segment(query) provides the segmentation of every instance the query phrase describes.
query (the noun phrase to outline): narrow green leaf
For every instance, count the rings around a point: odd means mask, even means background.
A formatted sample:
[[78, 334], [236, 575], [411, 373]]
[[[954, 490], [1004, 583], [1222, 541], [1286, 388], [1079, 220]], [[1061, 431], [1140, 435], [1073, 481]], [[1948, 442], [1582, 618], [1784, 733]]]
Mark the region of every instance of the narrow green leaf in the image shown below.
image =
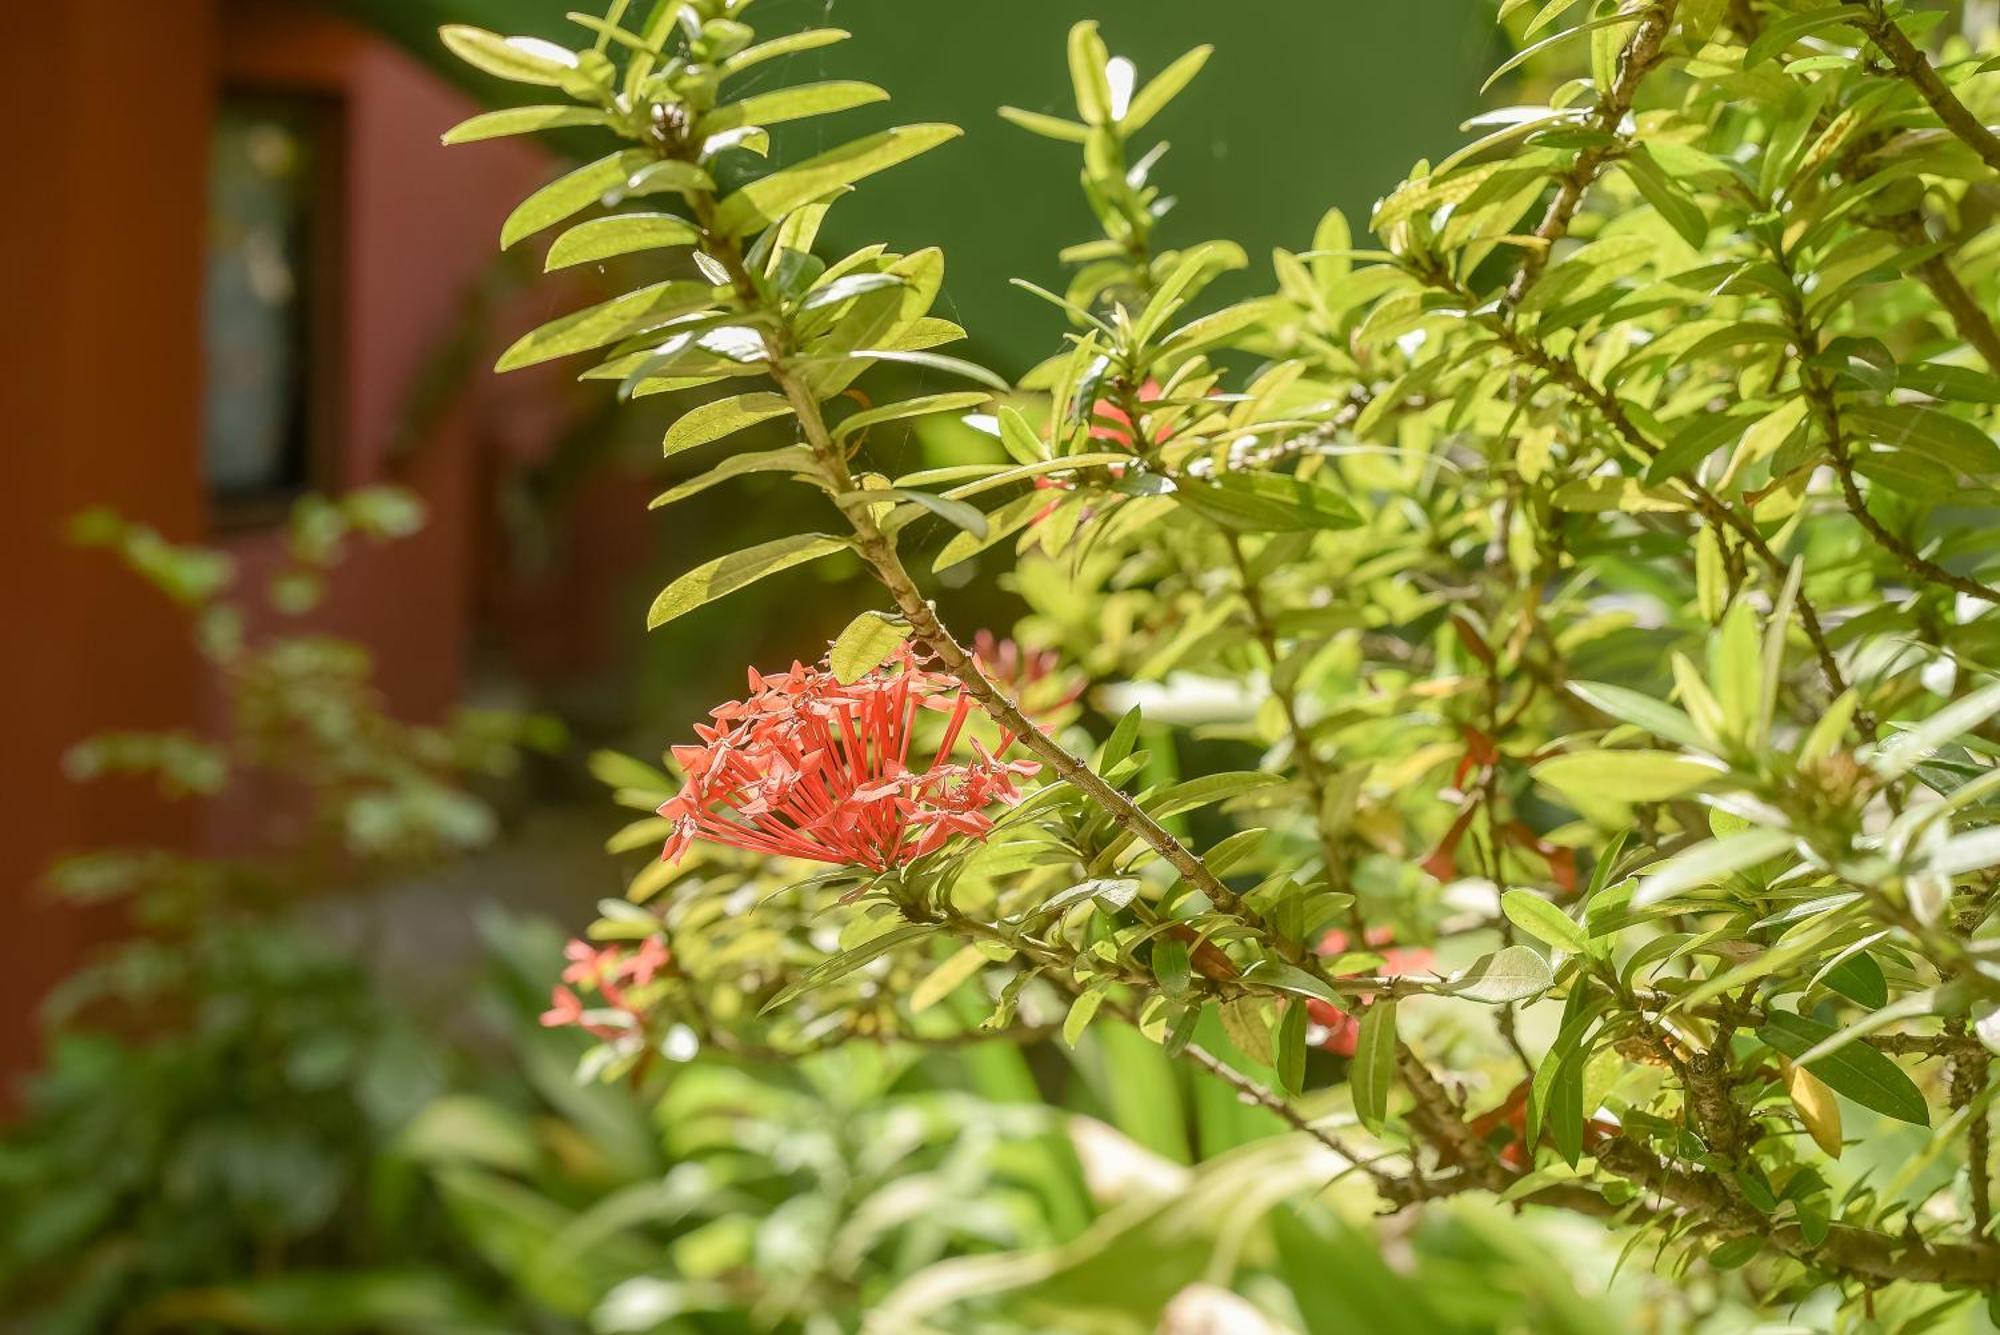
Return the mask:
[[658, 495], [649, 504], [649, 509], [657, 509], [697, 495], [722, 482], [748, 474], [779, 471], [807, 474], [816, 473], [816, 462], [810, 448], [803, 445], [793, 445], [772, 450], [732, 454], [723, 459], [717, 466]]
[[783, 396], [767, 391], [757, 391], [731, 396], [701, 404], [675, 420], [664, 435], [664, 454], [670, 455], [711, 443], [760, 423], [791, 414], [791, 405]]
[[1672, 752], [1649, 750], [1602, 750], [1565, 753], [1544, 760], [1530, 768], [1533, 777], [1559, 791], [1588, 798], [1635, 802], [1666, 801], [1690, 793], [1723, 776], [1727, 772], [1717, 764]]
[[1128, 135], [1142, 128], [1180, 92], [1185, 88], [1205, 64], [1214, 49], [1205, 43], [1190, 50], [1172, 62], [1133, 96], [1124, 116], [1119, 122], [1121, 131]]
[[1589, 939], [1583, 928], [1553, 904], [1530, 890], [1517, 888], [1509, 890], [1502, 896], [1502, 907], [1505, 914], [1516, 926], [1547, 945], [1575, 954], [1586, 953]]
[[601, 347], [659, 326], [677, 318], [703, 310], [713, 302], [716, 293], [708, 284], [695, 281], [671, 280], [650, 285], [552, 321], [523, 336], [508, 348], [496, 364], [496, 371], [505, 372]]
[[1300, 1001], [1293, 1001], [1283, 1006], [1283, 1012], [1276, 1030], [1273, 1063], [1281, 1089], [1294, 1097], [1303, 1092], [1306, 1057], [1307, 1007]]
[[506, 37], [472, 25], [453, 24], [440, 27], [439, 33], [444, 45], [462, 60], [489, 75], [513, 82], [560, 87], [578, 66], [577, 54], [553, 43], [530, 37]]
[[1679, 710], [1648, 695], [1612, 684], [1573, 680], [1567, 685], [1571, 692], [1588, 704], [1613, 718], [1639, 727], [1659, 738], [1695, 749], [1706, 749], [1708, 744], [1689, 718]]
[[[1930, 1111], [1921, 1091], [1891, 1058], [1865, 1043], [1853, 1042], [1824, 1056], [1800, 1063], [1834, 1091], [1886, 1117], [1921, 1126], [1930, 1126]], [[1765, 1025], [1756, 1031], [1760, 1042], [1796, 1061], [1837, 1032], [1833, 1027], [1787, 1012], [1774, 1009], [1767, 1012]]]
[[501, 248], [509, 248], [519, 241], [623, 190], [632, 174], [656, 159], [641, 149], [620, 150], [564, 174], [532, 193], [511, 212], [502, 227]]
[[1065, 1018], [1062, 1028], [1062, 1035], [1065, 1043], [1074, 1049], [1103, 1003], [1105, 996], [1104, 990], [1093, 988], [1080, 993], [1074, 1000]]
[[848, 540], [820, 534], [799, 534], [773, 540], [699, 565], [674, 581], [657, 597], [648, 613], [648, 630], [656, 628], [719, 597], [738, 590], [770, 574], [849, 548]]
[[1793, 838], [1784, 831], [1759, 827], [1719, 839], [1696, 844], [1671, 857], [1644, 876], [1631, 899], [1632, 908], [1642, 908], [1691, 890], [1716, 883], [1736, 872], [1786, 853], [1793, 847]]
[[795, 86], [747, 97], [737, 102], [718, 107], [701, 118], [698, 133], [706, 136], [745, 125], [766, 126], [823, 114], [828, 114], [889, 99], [888, 93], [876, 85], [855, 81], [826, 81]]
[[441, 143], [454, 145], [517, 135], [558, 127], [608, 124], [609, 115], [600, 109], [578, 106], [527, 106], [510, 108], [479, 114], [457, 124], [442, 135]]
[[794, 209], [811, 202], [836, 189], [915, 156], [960, 135], [959, 127], [940, 124], [920, 124], [894, 128], [856, 140], [771, 174], [749, 184], [723, 200], [716, 211], [715, 228], [724, 235], [740, 236], [763, 229]]
[[1002, 118], [1029, 132], [1060, 141], [1081, 144], [1089, 138], [1089, 127], [1057, 117], [1010, 106], [1001, 106], [997, 112]]
[[1242, 532], [1287, 532], [1358, 527], [1362, 521], [1345, 499], [1328, 489], [1284, 474], [1228, 473], [1206, 482], [1183, 477], [1174, 494], [1176, 501], [1223, 526]]
[[551, 246], [544, 265], [548, 271], [646, 250], [693, 244], [700, 240], [699, 228], [687, 220], [667, 213], [628, 213], [588, 220], [564, 231]]
[[1385, 998], [1368, 1005], [1361, 1014], [1349, 1079], [1356, 1116], [1369, 1132], [1379, 1132], [1387, 1113], [1388, 1099], [1395, 1073], [1397, 1044], [1395, 1000]]
[[962, 412], [986, 405], [991, 396], [984, 391], [958, 391], [931, 395], [895, 402], [852, 414], [832, 429], [833, 440], [843, 442], [856, 433], [884, 423], [937, 413]]
[[941, 926], [934, 924], [901, 924], [876, 937], [825, 961], [798, 980], [775, 995], [760, 1010], [759, 1014], [767, 1014], [816, 989], [838, 981], [901, 946], [942, 931]]
[[1992, 682], [1939, 710], [1913, 727], [1884, 741], [1869, 762], [1872, 769], [1884, 778], [1897, 778], [1917, 764], [1934, 756], [1939, 748], [1979, 726], [2000, 711], [2000, 682]]
[[758, 64], [780, 56], [821, 48], [851, 38], [849, 31], [833, 28], [822, 28], [805, 30], [776, 38], [744, 49], [724, 60], [720, 68], [725, 76], [733, 75]]
[[870, 609], [856, 616], [840, 634], [830, 650], [830, 667], [837, 681], [843, 685], [851, 685], [885, 662], [910, 635], [910, 627], [901, 617]]

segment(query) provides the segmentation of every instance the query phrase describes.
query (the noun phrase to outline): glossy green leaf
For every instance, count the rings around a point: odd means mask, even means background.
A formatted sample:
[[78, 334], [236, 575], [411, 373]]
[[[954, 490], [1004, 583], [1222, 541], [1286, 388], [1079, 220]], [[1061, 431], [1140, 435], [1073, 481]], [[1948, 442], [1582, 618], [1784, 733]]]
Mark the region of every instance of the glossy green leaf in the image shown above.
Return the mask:
[[[1921, 1126], [1930, 1126], [1930, 1111], [1921, 1091], [1893, 1059], [1865, 1043], [1853, 1042], [1803, 1065], [1835, 1092], [1887, 1117]], [[1782, 1010], [1768, 1010], [1765, 1024], [1756, 1031], [1760, 1042], [1795, 1060], [1837, 1032], [1833, 1027]]]
[[792, 414], [791, 404], [783, 396], [767, 391], [756, 391], [710, 401], [689, 410], [674, 421], [664, 436], [664, 454], [670, 455], [711, 443], [763, 422]]
[[662, 213], [627, 213], [585, 221], [564, 231], [551, 246], [545, 261], [546, 270], [553, 270], [646, 250], [696, 244], [701, 234], [692, 222], [674, 215]]
[[590, 206], [622, 194], [631, 175], [656, 159], [643, 150], [627, 148], [565, 173], [528, 196], [510, 214], [502, 226], [501, 245], [503, 249]]
[[709, 307], [716, 297], [707, 283], [676, 280], [652, 284], [545, 324], [516, 341], [502, 356], [494, 369], [504, 372], [599, 348]]
[[1394, 1081], [1397, 1054], [1396, 1003], [1393, 999], [1381, 999], [1362, 1009], [1349, 1079], [1356, 1116], [1368, 1131], [1379, 1132], [1387, 1113], [1389, 1094]]
[[723, 235], [740, 236], [763, 229], [793, 210], [836, 189], [915, 156], [960, 135], [958, 127], [939, 124], [920, 124], [894, 128], [856, 140], [765, 176], [723, 199], [717, 209], [714, 226]]
[[647, 627], [652, 630], [715, 599], [742, 588], [770, 574], [849, 548], [848, 540], [820, 534], [798, 534], [777, 539], [701, 564], [675, 580], [656, 598], [648, 613]]

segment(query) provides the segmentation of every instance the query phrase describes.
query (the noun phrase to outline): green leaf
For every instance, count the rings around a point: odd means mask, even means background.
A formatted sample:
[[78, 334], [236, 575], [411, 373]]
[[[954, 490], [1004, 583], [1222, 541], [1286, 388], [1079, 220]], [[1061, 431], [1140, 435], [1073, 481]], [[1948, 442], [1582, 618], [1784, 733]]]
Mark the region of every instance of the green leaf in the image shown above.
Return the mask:
[[1263, 959], [1252, 964], [1242, 973], [1241, 980], [1247, 985], [1322, 1000], [1345, 1009], [1350, 1003], [1324, 981], [1300, 968], [1274, 959]]
[[1122, 132], [1129, 135], [1146, 125], [1161, 110], [1195, 77], [1212, 53], [1213, 46], [1205, 44], [1193, 48], [1171, 63], [1133, 96], [1119, 125]]
[[1699, 887], [1715, 884], [1731, 874], [1788, 852], [1793, 846], [1793, 837], [1785, 831], [1758, 827], [1719, 839], [1699, 842], [1659, 864], [1643, 878], [1631, 897], [1632, 908], [1642, 908]]
[[924, 396], [892, 403], [852, 414], [833, 428], [832, 437], [836, 443], [843, 442], [851, 435], [883, 423], [937, 413], [962, 412], [985, 405], [991, 396], [983, 391], [958, 391]]
[[1345, 500], [1330, 490], [1283, 474], [1229, 473], [1207, 482], [1185, 477], [1178, 482], [1174, 499], [1203, 516], [1230, 529], [1246, 532], [1275, 532], [1346, 529], [1359, 526], [1362, 521]]
[[705, 169], [695, 164], [678, 160], [655, 160], [635, 171], [627, 180], [624, 193], [628, 195], [640, 195], [670, 192], [690, 193], [711, 191], [714, 187], [714, 180]]
[[1186, 942], [1170, 937], [1154, 941], [1151, 953], [1151, 962], [1154, 975], [1166, 995], [1170, 997], [1181, 997], [1187, 993], [1191, 979], [1190, 951]]
[[1306, 1057], [1306, 1040], [1308, 1009], [1302, 1002], [1293, 1001], [1285, 1005], [1274, 1038], [1273, 1062], [1280, 1086], [1286, 1093], [1296, 1096], [1303, 1092]]
[[910, 626], [898, 616], [871, 610], [857, 615], [840, 634], [830, 650], [830, 668], [841, 685], [851, 685], [882, 664], [910, 636]]
[[1636, 726], [1662, 739], [1695, 749], [1706, 750], [1710, 744], [1687, 716], [1679, 710], [1648, 695], [1612, 684], [1584, 681], [1573, 681], [1567, 684], [1570, 691], [1588, 704], [1611, 717]]
[[1850, 435], [1877, 441], [1895, 448], [1913, 451], [1967, 475], [1980, 476], [2000, 470], [2000, 447], [1981, 427], [1942, 411], [1911, 405], [1898, 404], [1881, 406], [1854, 406], [1843, 409], [1840, 422]]
[[760, 423], [790, 414], [792, 409], [788, 399], [766, 390], [731, 396], [701, 404], [676, 419], [666, 432], [663, 443], [664, 453], [670, 455], [711, 443]]
[[817, 465], [810, 448], [803, 445], [792, 445], [773, 450], [730, 454], [715, 467], [656, 496], [649, 504], [649, 508], [660, 508], [699, 494], [720, 483], [739, 476], [762, 472], [785, 471], [803, 474], [815, 474]]
[[1548, 945], [1575, 954], [1585, 954], [1589, 940], [1583, 928], [1554, 905], [1534, 892], [1518, 888], [1509, 890], [1502, 896], [1502, 908], [1508, 919], [1525, 932]]
[[552, 244], [544, 264], [548, 271], [646, 250], [693, 244], [700, 240], [700, 233], [693, 223], [675, 215], [663, 213], [628, 213], [588, 220], [566, 230]]
[[1610, 15], [1586, 22], [1535, 42], [1521, 49], [1495, 69], [1480, 88], [1482, 94], [1503, 76], [1559, 43], [1574, 37], [1617, 24], [1629, 24], [1638, 22], [1642, 16], [1638, 11]]
[[904, 487], [894, 487], [880, 492], [849, 493], [869, 498], [878, 495], [897, 499], [917, 508], [899, 510], [883, 522], [885, 530], [895, 532], [918, 516], [917, 511], [928, 511], [977, 540], [984, 540], [988, 535], [985, 515], [975, 507], [964, 502], [930, 492]]
[[506, 372], [604, 346], [706, 308], [714, 301], [714, 290], [706, 282], [673, 280], [652, 284], [550, 322], [526, 334], [509, 347], [496, 364], [496, 371]]
[[1069, 887], [1030, 909], [1023, 917], [1030, 920], [1044, 918], [1065, 911], [1086, 900], [1094, 900], [1110, 909], [1122, 909], [1131, 903], [1139, 891], [1139, 881], [1131, 878], [1093, 878]]
[[[1930, 1126], [1930, 1111], [1921, 1091], [1889, 1056], [1864, 1043], [1848, 1043], [1825, 1056], [1801, 1063], [1831, 1089], [1858, 1104], [1893, 1119], [1921, 1126]], [[1757, 1030], [1759, 1040], [1794, 1061], [1837, 1032], [1833, 1027], [1790, 1013], [1773, 1009], [1767, 1012], [1765, 1025]]]
[[717, 108], [701, 118], [698, 132], [704, 136], [746, 125], [765, 126], [839, 111], [887, 100], [888, 93], [876, 85], [855, 81], [827, 81], [795, 86], [753, 96]]
[[912, 1014], [920, 1014], [945, 999], [960, 986], [977, 974], [990, 959], [978, 945], [968, 945], [947, 958], [911, 990], [908, 1007]]
[[1516, 945], [1482, 956], [1467, 968], [1435, 989], [1441, 993], [1490, 1004], [1500, 1004], [1531, 999], [1547, 991], [1554, 981], [1549, 964], [1539, 953], [1525, 946]]
[[442, 135], [441, 143], [454, 145], [522, 134], [558, 127], [607, 124], [610, 116], [600, 109], [576, 106], [524, 106], [505, 109], [479, 114], [457, 124]]
[[899, 947], [939, 932], [943, 928], [936, 924], [901, 924], [880, 935], [823, 962], [801, 978], [775, 995], [760, 1009], [759, 1014], [767, 1014], [816, 989], [835, 982]]
[[503, 249], [623, 190], [632, 174], [656, 159], [642, 149], [620, 150], [564, 174], [532, 193], [509, 214], [502, 227], [501, 245]]
[[1746, 71], [1789, 48], [1803, 36], [1827, 27], [1851, 23], [1856, 12], [1844, 5], [1834, 5], [1804, 13], [1789, 15], [1768, 23], [1751, 43], [1744, 55], [1742, 68]]
[[462, 60], [485, 73], [508, 81], [554, 87], [563, 87], [580, 63], [575, 53], [553, 43], [530, 37], [507, 37], [470, 25], [454, 24], [441, 27], [439, 33], [444, 45]]
[[848, 540], [821, 534], [799, 534], [776, 539], [699, 565], [674, 581], [657, 597], [648, 613], [648, 630], [656, 628], [719, 597], [738, 590], [770, 574], [849, 548]]
[[1065, 1043], [1074, 1049], [1105, 1000], [1105, 992], [1097, 987], [1081, 992], [1074, 1000], [1063, 1022], [1062, 1035]]
[[1934, 756], [1939, 748], [1979, 726], [2000, 711], [2000, 682], [1992, 682], [1941, 709], [1913, 727], [1884, 741], [1869, 762], [1872, 769], [1884, 778], [1897, 778], [1917, 764]]
[[1371, 1003], [1362, 1011], [1349, 1078], [1355, 1111], [1362, 1125], [1371, 1132], [1379, 1132], [1387, 1113], [1388, 1099], [1396, 1068], [1397, 1042], [1395, 1000], [1386, 998]]
[[1141, 800], [1138, 805], [1155, 820], [1163, 820], [1255, 790], [1286, 782], [1281, 776], [1257, 771], [1233, 771], [1198, 776], [1169, 786]]
[[960, 135], [959, 127], [940, 124], [920, 124], [894, 128], [851, 142], [761, 178], [722, 200], [716, 212], [715, 229], [726, 236], [740, 236], [763, 229], [793, 210], [836, 189], [915, 156]]
[[720, 67], [725, 76], [733, 75], [758, 64], [780, 56], [820, 48], [848, 39], [852, 35], [848, 31], [834, 28], [822, 28], [805, 30], [776, 38], [744, 49], [724, 60]]
[[1690, 793], [1727, 773], [1718, 765], [1672, 752], [1648, 750], [1601, 750], [1566, 753], [1548, 758], [1532, 767], [1530, 773], [1538, 780], [1559, 791], [1589, 799], [1606, 799], [1629, 802], [1662, 802]]
[[1010, 106], [1001, 106], [997, 113], [1005, 120], [1032, 133], [1060, 141], [1081, 144], [1089, 138], [1089, 127], [1057, 117]]
[[1111, 118], [1111, 93], [1107, 75], [1108, 53], [1095, 21], [1085, 20], [1073, 25], [1068, 34], [1067, 49], [1068, 66], [1080, 117], [1093, 126], [1108, 124]]
[[965, 360], [925, 351], [884, 348], [871, 348], [839, 353], [828, 357], [815, 357], [807, 360], [817, 363], [836, 361], [883, 361], [920, 366], [943, 371], [985, 384], [1003, 393], [1012, 389], [1006, 381], [991, 371]]
[[1686, 189], [1664, 171], [1642, 145], [1636, 145], [1618, 161], [1629, 178], [1642, 196], [1690, 246], [1700, 248], [1707, 239], [1708, 225], [1706, 214]]

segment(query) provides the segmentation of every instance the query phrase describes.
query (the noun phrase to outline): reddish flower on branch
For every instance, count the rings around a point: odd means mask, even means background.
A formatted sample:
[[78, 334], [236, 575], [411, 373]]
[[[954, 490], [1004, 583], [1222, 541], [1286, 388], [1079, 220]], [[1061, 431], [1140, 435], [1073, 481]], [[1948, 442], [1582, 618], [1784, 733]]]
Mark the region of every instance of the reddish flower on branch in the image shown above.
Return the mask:
[[[1377, 977], [1396, 977], [1432, 971], [1435, 956], [1428, 947], [1392, 947], [1393, 933], [1385, 928], [1369, 928], [1364, 936], [1367, 948], [1380, 953], [1384, 963], [1374, 972]], [[1353, 1014], [1316, 997], [1307, 1001], [1309, 1018], [1328, 1032], [1318, 1046], [1337, 1055], [1351, 1057], [1356, 1053], [1360, 1024]], [[1350, 950], [1350, 939], [1344, 931], [1331, 930], [1322, 937], [1317, 953], [1324, 957], [1337, 956]], [[1371, 1004], [1372, 999], [1362, 997], [1361, 1006]]]
[[614, 1038], [628, 1028], [592, 1021], [577, 988], [596, 992], [608, 1007], [624, 1013], [632, 1028], [643, 1027], [643, 1012], [628, 999], [625, 987], [648, 985], [671, 962], [671, 953], [661, 938], [649, 937], [634, 951], [618, 944], [599, 948], [581, 939], [572, 939], [565, 947], [565, 957], [569, 962], [561, 974], [562, 982], [552, 989], [551, 1007], [539, 1017], [544, 1027], [576, 1025], [601, 1038]]
[[[688, 780], [681, 793], [658, 809], [675, 824], [662, 856], [676, 861], [697, 838], [757, 852], [882, 871], [936, 850], [955, 834], [983, 837], [993, 826], [986, 808], [1020, 800], [1016, 779], [1037, 772], [1037, 764], [1000, 760], [1014, 738], [1004, 733], [993, 753], [968, 738], [972, 758], [963, 762], [951, 759], [973, 706], [956, 679], [923, 668], [906, 645], [889, 662], [851, 685], [841, 685], [823, 664], [770, 677], [751, 670], [749, 698], [712, 710], [714, 724], [696, 726], [700, 744], [672, 749]], [[944, 732], [927, 767], [913, 768], [910, 755], [920, 709], [945, 714]]]
[[974, 636], [974, 654], [984, 675], [1013, 699], [1025, 712], [1035, 716], [1052, 715], [1081, 698], [1087, 683], [1081, 674], [1063, 672], [1061, 656], [1053, 649], [1028, 649], [1011, 638], [998, 638], [983, 628]]

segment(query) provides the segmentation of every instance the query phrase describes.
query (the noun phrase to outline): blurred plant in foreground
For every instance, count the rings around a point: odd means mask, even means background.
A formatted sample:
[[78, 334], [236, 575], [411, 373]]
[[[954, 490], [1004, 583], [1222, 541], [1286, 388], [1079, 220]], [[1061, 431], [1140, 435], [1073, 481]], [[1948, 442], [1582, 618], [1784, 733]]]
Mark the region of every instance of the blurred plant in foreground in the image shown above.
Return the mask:
[[[51, 1068], [32, 1085], [26, 1120], [0, 1140], [0, 1325], [42, 1333], [220, 1329], [357, 1330], [392, 1321], [445, 1323], [487, 1310], [476, 1285], [435, 1267], [459, 1253], [414, 1169], [385, 1155], [392, 1134], [452, 1078], [449, 1053], [434, 1030], [388, 1004], [348, 947], [302, 919], [315, 896], [431, 865], [484, 844], [497, 831], [492, 809], [467, 785], [512, 770], [523, 745], [556, 746], [562, 734], [548, 719], [470, 711], [442, 727], [411, 726], [386, 714], [364, 649], [321, 634], [285, 632], [284, 620], [309, 611], [349, 542], [396, 539], [422, 523], [418, 503], [395, 489], [371, 489], [296, 506], [279, 568], [256, 606], [226, 554], [169, 544], [151, 530], [96, 510], [75, 521], [76, 540], [108, 549], [188, 612], [228, 713], [219, 737], [184, 731], [108, 734], [79, 743], [67, 758], [73, 779], [137, 775], [172, 797], [209, 796], [244, 783], [281, 802], [288, 816], [241, 856], [208, 856], [161, 848], [116, 848], [77, 854], [51, 869], [52, 888], [73, 902], [121, 906], [133, 931], [63, 983], [50, 1000]], [[254, 1275], [282, 1281], [255, 1299], [214, 1289]]]

